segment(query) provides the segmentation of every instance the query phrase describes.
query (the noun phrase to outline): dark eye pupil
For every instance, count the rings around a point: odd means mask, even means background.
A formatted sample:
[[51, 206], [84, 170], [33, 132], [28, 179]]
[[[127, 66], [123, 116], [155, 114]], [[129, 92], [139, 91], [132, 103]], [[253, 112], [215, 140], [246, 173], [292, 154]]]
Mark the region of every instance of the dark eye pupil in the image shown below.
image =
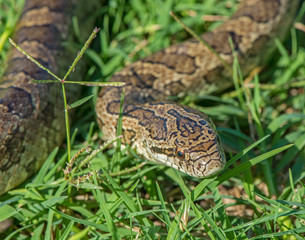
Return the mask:
[[180, 158], [184, 157], [184, 156], [183, 152], [179, 151], [177, 153], [178, 157], [180, 157]]

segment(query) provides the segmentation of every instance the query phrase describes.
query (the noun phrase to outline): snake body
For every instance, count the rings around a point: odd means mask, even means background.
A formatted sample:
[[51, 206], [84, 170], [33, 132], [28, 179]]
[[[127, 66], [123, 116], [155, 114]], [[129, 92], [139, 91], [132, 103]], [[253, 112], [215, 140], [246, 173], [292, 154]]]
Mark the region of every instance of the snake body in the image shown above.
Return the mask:
[[[180, 44], [169, 47], [132, 64], [113, 76], [112, 81], [126, 83], [123, 111], [123, 142], [137, 149], [138, 154], [147, 159], [170, 166], [195, 177], [207, 177], [223, 169], [225, 162], [225, 157], [215, 127], [206, 115], [190, 108], [165, 101], [169, 96], [185, 95], [190, 92], [196, 92], [208, 89], [212, 86], [220, 88], [231, 83], [229, 72], [218, 58], [205, 46], [197, 40], [190, 40]], [[273, 41], [275, 37], [282, 39], [290, 25], [292, 17], [296, 8], [298, 1], [280, 0], [248, 0], [243, 2], [238, 11], [227, 21], [216, 29], [201, 36], [230, 66], [233, 62], [233, 52], [229, 41], [231, 37], [234, 51], [237, 55], [242, 70], [245, 75], [255, 66], [264, 62], [276, 46]], [[123, 88], [105, 88], [101, 90], [96, 107], [97, 117], [102, 130], [106, 137], [115, 137], [120, 105], [120, 100]]]
[[[221, 87], [230, 84], [230, 75], [216, 56], [195, 39], [167, 48], [132, 64], [113, 76], [112, 81], [126, 82], [123, 112], [123, 144], [133, 146], [140, 155], [150, 160], [170, 166], [197, 177], [205, 177], [216, 173], [224, 167], [225, 159], [214, 125], [205, 114], [185, 106], [166, 101], [169, 96], [182, 96], [190, 92], [203, 91], [212, 87]], [[34, 85], [27, 83], [31, 79], [49, 79], [48, 75], [13, 49], [8, 62], [9, 67], [2, 80], [0, 92], [0, 194], [14, 187], [36, 171], [51, 150], [62, 141], [64, 133], [62, 105], [57, 86], [49, 85]], [[273, 39], [277, 37], [282, 39], [290, 26], [298, 1], [294, 0], [246, 0], [229, 20], [216, 29], [203, 35], [202, 38], [230, 65], [233, 61], [233, 56], [229, 41], [230, 37], [245, 76], [254, 66], [263, 62], [274, 49]], [[58, 74], [67, 67], [57, 60], [67, 61], [65, 57], [59, 58], [63, 52], [61, 42], [67, 39], [70, 20], [68, 12], [71, 10], [70, 1], [53, 0], [49, 1], [28, 0], [19, 24], [15, 40], [34, 57]], [[96, 106], [97, 119], [106, 138], [115, 138], [119, 111], [122, 87], [118, 88], [105, 88], [101, 90]], [[81, 7], [82, 10], [90, 8], [87, 2], [88, 7]]]
[[[36, 172], [52, 150], [61, 143], [65, 135], [65, 127], [61, 86], [57, 84], [30, 84], [29, 80], [36, 79], [40, 80], [52, 78], [45, 71], [39, 68], [13, 47], [10, 52], [7, 62], [7, 68], [1, 81], [0, 90], [0, 194], [14, 187]], [[84, 18], [89, 19], [86, 15], [96, 9], [96, 3], [88, 3], [87, 1], [63, 0], [42, 1], [38, 0], [28, 0], [19, 21], [14, 39], [19, 45], [42, 64], [60, 76], [69, 68], [75, 54], [62, 45], [68, 42], [72, 35], [71, 18], [77, 12], [80, 26], [82, 22], [86, 22]], [[74, 86], [69, 88], [70, 101], [76, 100], [79, 90]], [[81, 29], [86, 36], [93, 28], [87, 25], [89, 30]], [[82, 71], [80, 66], [76, 71]]]

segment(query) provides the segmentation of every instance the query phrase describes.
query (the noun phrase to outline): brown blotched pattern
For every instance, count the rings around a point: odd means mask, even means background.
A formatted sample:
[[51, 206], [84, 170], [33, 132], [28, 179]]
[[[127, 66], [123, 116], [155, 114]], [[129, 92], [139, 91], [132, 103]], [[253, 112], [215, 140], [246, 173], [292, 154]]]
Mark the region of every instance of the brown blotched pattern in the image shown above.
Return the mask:
[[[225, 164], [225, 157], [218, 139], [218, 135], [212, 122], [204, 114], [186, 107], [164, 101], [170, 96], [181, 96], [191, 91], [195, 92], [204, 91], [212, 87], [223, 88], [231, 84], [230, 75], [228, 71], [214, 54], [196, 40], [191, 40], [167, 48], [130, 65], [114, 75], [111, 81], [126, 82], [123, 123], [124, 142], [137, 149], [138, 153], [147, 159], [170, 166], [195, 177], [205, 177], [214, 174], [223, 168]], [[299, 0], [247, 0], [242, 3], [238, 11], [226, 22], [213, 31], [203, 34], [202, 37], [230, 66], [233, 61], [233, 53], [228, 39], [232, 40], [234, 50], [239, 60], [243, 72], [246, 76], [253, 67], [263, 63], [275, 49], [274, 37], [283, 39], [291, 24]], [[96, 108], [97, 115], [100, 126], [106, 138], [115, 138], [122, 88], [103, 88], [100, 93]]]
[[[61, 88], [59, 84], [29, 84], [30, 79], [50, 79], [51, 76], [31, 62], [13, 47], [10, 53], [7, 63], [8, 67], [0, 84], [0, 194], [14, 187], [36, 172], [52, 150], [61, 143], [65, 135], [65, 129], [63, 105]], [[82, 21], [85, 25], [85, 14], [93, 10], [96, 3], [89, 5], [87, 1], [55, 0], [48, 1], [34, 0], [27, 0], [17, 28], [17, 32], [14, 39], [21, 47], [42, 64], [60, 76], [68, 69], [77, 51], [73, 53], [63, 48], [63, 43], [72, 37], [71, 19], [72, 15], [78, 14], [82, 28]], [[69, 100], [74, 102], [80, 90], [69, 86], [70, 96]], [[93, 28], [86, 22], [88, 30], [81, 32], [87, 36]], [[75, 71], [84, 71], [80, 65]]]

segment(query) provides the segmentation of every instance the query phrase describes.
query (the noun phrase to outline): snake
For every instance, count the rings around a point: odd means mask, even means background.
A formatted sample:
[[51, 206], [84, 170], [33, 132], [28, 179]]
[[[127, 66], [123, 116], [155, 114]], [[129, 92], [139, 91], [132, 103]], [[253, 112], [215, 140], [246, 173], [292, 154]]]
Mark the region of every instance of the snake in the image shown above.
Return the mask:
[[[232, 84], [232, 76], [223, 63], [224, 60], [230, 67], [236, 56], [244, 77], [256, 66], [264, 64], [275, 50], [274, 38], [283, 40], [293, 20], [299, 0], [246, 0], [241, 3], [236, 13], [214, 30], [204, 33], [200, 36], [208, 45], [202, 44], [198, 39], [191, 39], [156, 52], [125, 67], [111, 78], [109, 82], [125, 82], [123, 87], [103, 87], [99, 93], [95, 108], [97, 120], [105, 140], [116, 138], [118, 122], [122, 120], [122, 145], [136, 149], [138, 155], [148, 160], [174, 168], [191, 176], [201, 178], [215, 175], [225, 167], [226, 159], [217, 131], [212, 121], [207, 115], [193, 108], [169, 101], [170, 96], [183, 97], [190, 93], [195, 94], [207, 91], [212, 88], [223, 88]], [[31, 63], [16, 50], [12, 50], [8, 62], [8, 67], [0, 84], [0, 194], [13, 188], [37, 171], [52, 149], [60, 144], [64, 136], [62, 106], [58, 91], [53, 84], [29, 84], [30, 79], [49, 79], [46, 73]], [[66, 40], [69, 32], [69, 7], [65, 6], [69, 1], [42, 1], [28, 0], [21, 16], [15, 37], [17, 43], [45, 65], [56, 72], [62, 72], [66, 57], [59, 61], [54, 60], [63, 54], [61, 42]], [[124, 91], [124, 102], [120, 100]], [[73, 90], [71, 96], [78, 96]]]

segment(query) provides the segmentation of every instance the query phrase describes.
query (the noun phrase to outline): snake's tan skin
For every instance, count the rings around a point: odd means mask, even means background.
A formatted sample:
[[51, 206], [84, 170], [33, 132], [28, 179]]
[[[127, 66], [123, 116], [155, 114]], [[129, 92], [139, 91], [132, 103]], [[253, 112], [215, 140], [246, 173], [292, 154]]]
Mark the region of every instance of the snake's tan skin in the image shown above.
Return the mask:
[[[112, 82], [126, 82], [123, 112], [123, 143], [127, 144], [136, 149], [138, 154], [149, 160], [170, 166], [195, 177], [208, 177], [222, 170], [225, 165], [225, 156], [218, 138], [216, 130], [211, 121], [205, 114], [187, 107], [164, 101], [171, 96], [180, 96], [192, 92], [205, 91], [213, 87], [219, 88], [226, 86], [232, 82], [230, 73], [216, 56], [207, 47], [195, 40], [191, 40], [180, 44], [172, 46], [156, 53], [132, 64], [113, 76]], [[290, 26], [298, 0], [246, 0], [229, 20], [213, 31], [201, 36], [230, 66], [233, 61], [233, 56], [229, 41], [231, 37], [242, 71], [246, 75], [255, 66], [262, 64], [275, 48], [274, 43], [275, 36], [282, 39]], [[120, 105], [120, 100], [123, 88], [105, 88], [101, 90], [96, 106], [97, 117], [102, 131], [106, 138], [115, 138]]]
[[[190, 108], [165, 101], [169, 96], [182, 96], [192, 91], [209, 89], [214, 86], [223, 87], [230, 84], [230, 74], [209, 50], [194, 39], [181, 44], [170, 47], [131, 65], [115, 75], [111, 81], [121, 81], [126, 82], [123, 124], [124, 143], [136, 148], [139, 154], [150, 160], [171, 166], [196, 177], [206, 177], [222, 169], [225, 163], [225, 158], [215, 128], [206, 115]], [[31, 79], [49, 79], [48, 75], [26, 59], [13, 49], [8, 62], [8, 68], [2, 80], [0, 94], [0, 194], [18, 185], [37, 170], [53, 148], [60, 144], [65, 133], [64, 128], [62, 104], [58, 86], [48, 85], [34, 85], [27, 83]], [[215, 30], [202, 36], [228, 63], [232, 63], [232, 53], [227, 38], [232, 37], [234, 47], [245, 75], [255, 66], [262, 63], [274, 49], [273, 39], [278, 36], [281, 40], [289, 28], [298, 0], [247, 0], [231, 19]], [[67, 69], [69, 62], [63, 54], [61, 42], [66, 40], [69, 32], [70, 14], [66, 14], [71, 8], [67, 3], [72, 1], [54, 0], [46, 1], [28, 0], [20, 21], [15, 39], [29, 53], [57, 73]], [[115, 137], [122, 88], [104, 88], [100, 93], [96, 108], [99, 123], [105, 136], [110, 139]], [[80, 7], [82, 14], [93, 1], [84, 1], [87, 7]]]
[[[15, 49], [11, 49], [7, 63], [8, 67], [1, 81], [0, 90], [0, 195], [19, 184], [36, 172], [52, 150], [61, 143], [65, 135], [64, 109], [60, 84], [29, 84], [30, 79], [51, 79], [50, 75], [35, 65]], [[24, 10], [20, 18], [14, 40], [32, 56], [59, 76], [63, 76], [77, 53], [77, 49], [70, 51], [62, 46], [70, 40], [72, 34], [71, 19], [73, 15], [77, 14], [82, 32], [86, 38], [93, 27], [92, 20], [88, 17], [89, 13], [96, 9], [97, 1], [93, 3], [83, 0], [54, 0], [50, 1], [28, 0], [25, 4]], [[74, 86], [69, 86], [68, 90], [70, 94], [69, 102], [76, 100], [79, 90]], [[84, 72], [81, 66], [75, 70]], [[75, 79], [75, 74], [73, 80], [81, 80], [81, 78]]]

